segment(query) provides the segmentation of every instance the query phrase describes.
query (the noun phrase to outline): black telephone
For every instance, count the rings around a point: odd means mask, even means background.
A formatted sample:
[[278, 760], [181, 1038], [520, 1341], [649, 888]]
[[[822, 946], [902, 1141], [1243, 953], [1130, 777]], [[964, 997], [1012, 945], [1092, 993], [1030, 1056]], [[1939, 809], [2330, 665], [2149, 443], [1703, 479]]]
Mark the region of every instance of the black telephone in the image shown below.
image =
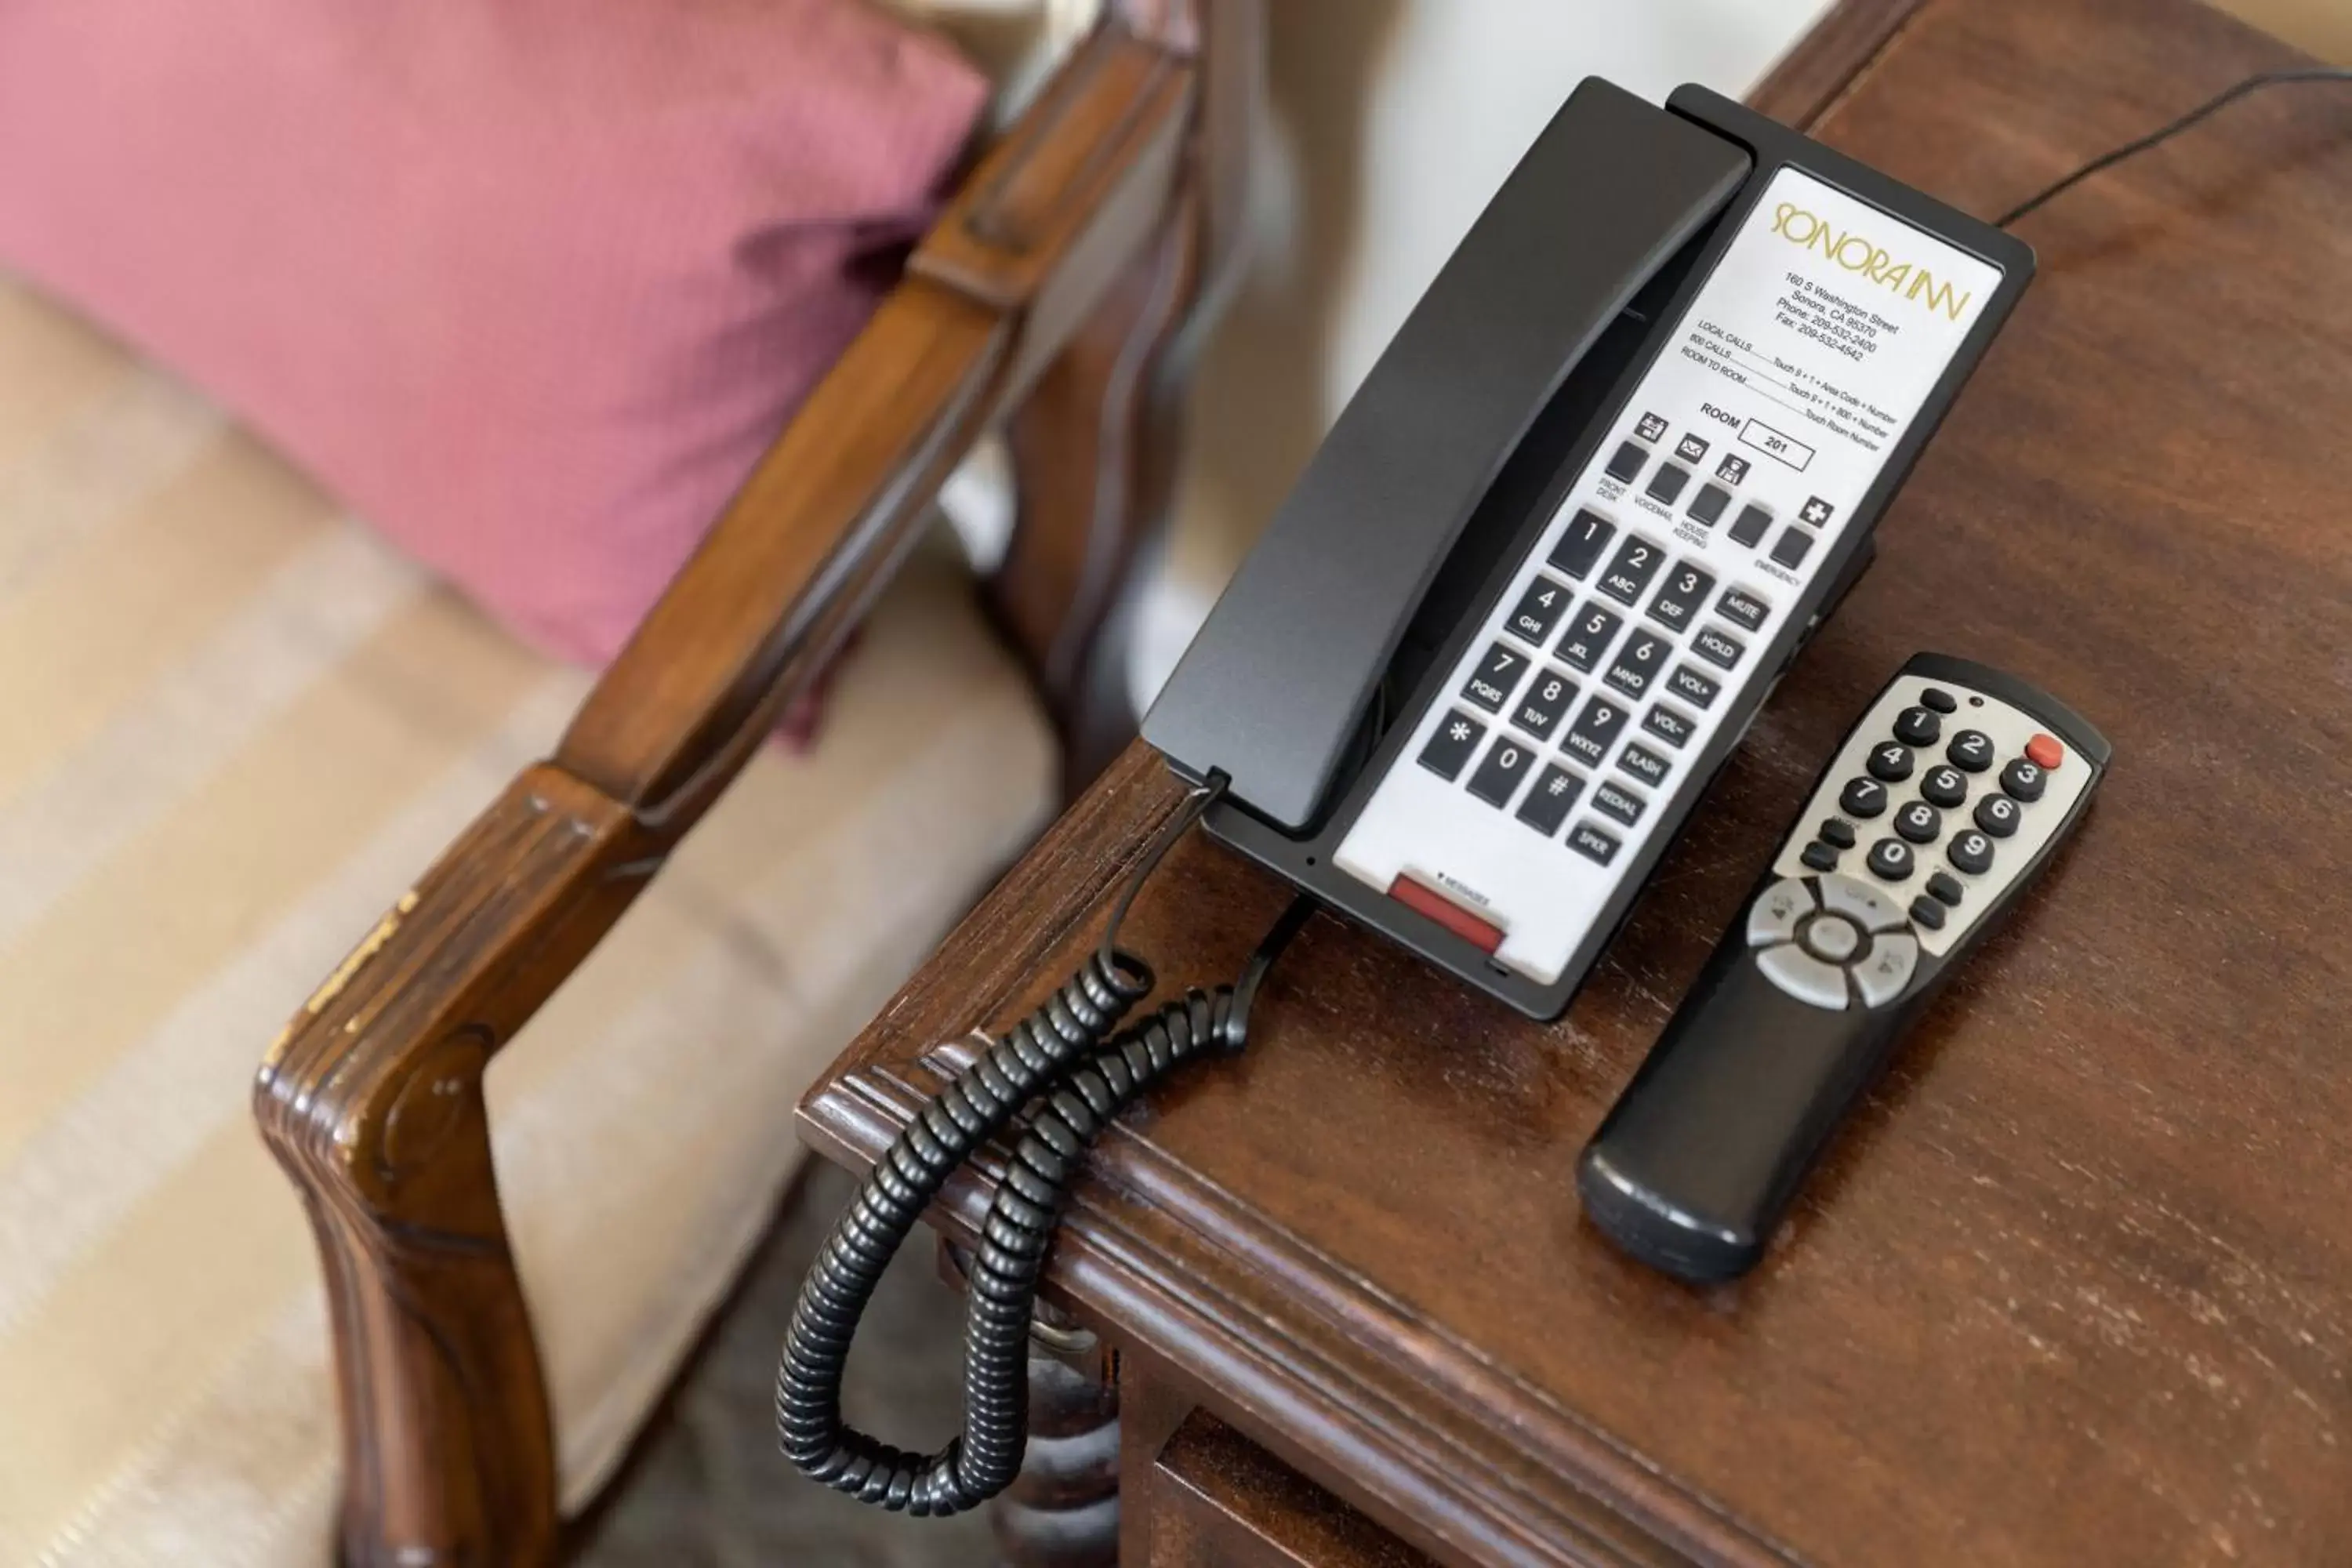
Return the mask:
[[1353, 397], [1144, 720], [1143, 734], [1190, 780], [1228, 779], [1208, 828], [1321, 900], [1539, 1019], [1561, 1013], [1661, 855], [1789, 662], [1871, 561], [1873, 526], [2032, 273], [2025, 245], [1700, 87], [1680, 88], [1663, 109], [1590, 78], [1566, 101], [1477, 221]]
[[[1359, 390], [1145, 720], [1144, 734], [1196, 788], [1142, 861], [1090, 962], [939, 1093], [878, 1163], [813, 1267], [788, 1331], [776, 1398], [783, 1449], [806, 1474], [874, 1505], [933, 1515], [973, 1507], [1013, 1479], [1025, 1442], [1025, 1349], [1032, 1306], [1063, 1195], [1090, 1142], [1120, 1109], [1192, 1056], [1240, 1049], [1257, 983], [1313, 909], [1326, 904], [1375, 928], [1538, 1018], [1557, 1016], [1779, 673], [1869, 561], [1871, 527], [2031, 276], [2025, 246], [1700, 88], [1682, 88], [1663, 110], [1591, 79], [1580, 85], [1505, 184]], [[845, 1426], [839, 1393], [851, 1339], [876, 1280], [951, 1172], [1028, 1111], [969, 1269], [965, 1432], [933, 1454], [907, 1452]], [[1197, 820], [1304, 889], [1234, 986], [1187, 994], [1120, 1027], [1156, 985], [1148, 965], [1113, 945], [1127, 902], [1169, 846]]]

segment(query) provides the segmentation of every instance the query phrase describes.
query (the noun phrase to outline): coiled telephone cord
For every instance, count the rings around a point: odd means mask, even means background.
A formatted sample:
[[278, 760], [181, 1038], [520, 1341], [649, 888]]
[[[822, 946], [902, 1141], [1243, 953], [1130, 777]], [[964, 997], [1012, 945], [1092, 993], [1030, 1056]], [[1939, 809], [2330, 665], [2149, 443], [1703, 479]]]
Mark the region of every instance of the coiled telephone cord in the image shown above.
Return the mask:
[[[1116, 905], [1097, 952], [1037, 1010], [1013, 1026], [924, 1107], [877, 1163], [824, 1244], [804, 1284], [784, 1341], [775, 1393], [779, 1435], [785, 1456], [809, 1477], [876, 1507], [936, 1517], [968, 1510], [1003, 1490], [1016, 1476], [1027, 1439], [1026, 1352], [1030, 1321], [1052, 1233], [1085, 1152], [1122, 1109], [1172, 1068], [1202, 1053], [1241, 1050], [1251, 1002], [1266, 972], [1317, 905], [1310, 897], [1297, 897], [1259, 945], [1236, 985], [1189, 993], [1114, 1036], [1110, 1031], [1156, 984], [1149, 966], [1114, 943], [1134, 896], [1172, 845], [1223, 794], [1223, 776], [1213, 774], [1161, 831]], [[840, 1412], [841, 1384], [856, 1328], [885, 1268], [950, 1174], [1033, 1102], [1037, 1110], [1019, 1142], [982, 1226], [967, 1295], [964, 1428], [943, 1447], [924, 1456], [846, 1427]]]

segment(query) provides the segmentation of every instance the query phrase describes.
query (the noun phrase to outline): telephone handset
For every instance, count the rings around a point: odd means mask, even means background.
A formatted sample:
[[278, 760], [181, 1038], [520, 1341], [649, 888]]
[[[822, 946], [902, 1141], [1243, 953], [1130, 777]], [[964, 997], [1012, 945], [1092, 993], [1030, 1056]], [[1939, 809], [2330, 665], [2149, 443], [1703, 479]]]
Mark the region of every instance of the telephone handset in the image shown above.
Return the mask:
[[2033, 255], [2023, 244], [1700, 87], [1679, 89], [1663, 109], [1590, 78], [1569, 99], [1471, 229], [1346, 408], [1144, 720], [1143, 735], [1191, 780], [1228, 779], [1207, 827], [1324, 900], [1538, 1018], [1561, 1013], [1661, 854], [1789, 661], [1871, 560], [1871, 529], [2031, 277]]

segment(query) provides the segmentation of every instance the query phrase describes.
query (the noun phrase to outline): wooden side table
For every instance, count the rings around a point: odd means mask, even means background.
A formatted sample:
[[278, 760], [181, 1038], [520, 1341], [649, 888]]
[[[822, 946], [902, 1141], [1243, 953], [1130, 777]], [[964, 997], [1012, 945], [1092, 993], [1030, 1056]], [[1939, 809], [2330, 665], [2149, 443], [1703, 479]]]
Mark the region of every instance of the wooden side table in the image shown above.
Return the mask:
[[[1080, 1373], [1009, 1529], [1034, 1560], [1077, 1560], [1115, 1468], [1129, 1563], [2347, 1562], [2352, 1552], [2352, 92], [2288, 87], [2242, 103], [2167, 148], [2099, 176], [2026, 223], [2042, 273], [1880, 530], [1880, 562], [1797, 665], [1568, 1016], [1535, 1026], [1372, 937], [1318, 917], [1275, 973], [1245, 1058], [1192, 1069], [1102, 1143], [1053, 1257], [1050, 1292], [1103, 1347], [1071, 1354], [1113, 1382], [1122, 1420], [1114, 1466], [1105, 1390]], [[1965, 970], [1836, 1146], [1764, 1265], [1741, 1284], [1693, 1292], [1623, 1261], [1580, 1219], [1571, 1167], [1860, 703], [1921, 646], [2012, 668], [2081, 708], [2116, 745], [2105, 795], [2060, 864]], [[1932, 0], [1843, 8], [1761, 95], [1780, 116], [1966, 209], [1987, 214], [2290, 52], [2186, 0]], [[868, 1162], [935, 1084], [936, 1043], [1013, 1017], [1074, 966], [1177, 787], [1140, 747], [1072, 810], [810, 1094], [802, 1131], [835, 1159]], [[1174, 983], [1229, 979], [1286, 898], [1270, 878], [1196, 835], [1148, 887], [1124, 939]], [[989, 1188], [960, 1182], [933, 1218], [967, 1236]]]

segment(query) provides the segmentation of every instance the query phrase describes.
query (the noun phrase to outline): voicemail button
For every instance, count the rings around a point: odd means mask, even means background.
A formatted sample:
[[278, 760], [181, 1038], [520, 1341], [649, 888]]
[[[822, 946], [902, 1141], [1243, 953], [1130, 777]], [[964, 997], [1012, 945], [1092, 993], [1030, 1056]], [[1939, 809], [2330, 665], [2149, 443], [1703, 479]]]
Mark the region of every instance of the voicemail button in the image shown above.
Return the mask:
[[1815, 454], [1813, 448], [1754, 418], [1750, 418], [1741, 431], [1738, 440], [1799, 471], [1804, 470]]

